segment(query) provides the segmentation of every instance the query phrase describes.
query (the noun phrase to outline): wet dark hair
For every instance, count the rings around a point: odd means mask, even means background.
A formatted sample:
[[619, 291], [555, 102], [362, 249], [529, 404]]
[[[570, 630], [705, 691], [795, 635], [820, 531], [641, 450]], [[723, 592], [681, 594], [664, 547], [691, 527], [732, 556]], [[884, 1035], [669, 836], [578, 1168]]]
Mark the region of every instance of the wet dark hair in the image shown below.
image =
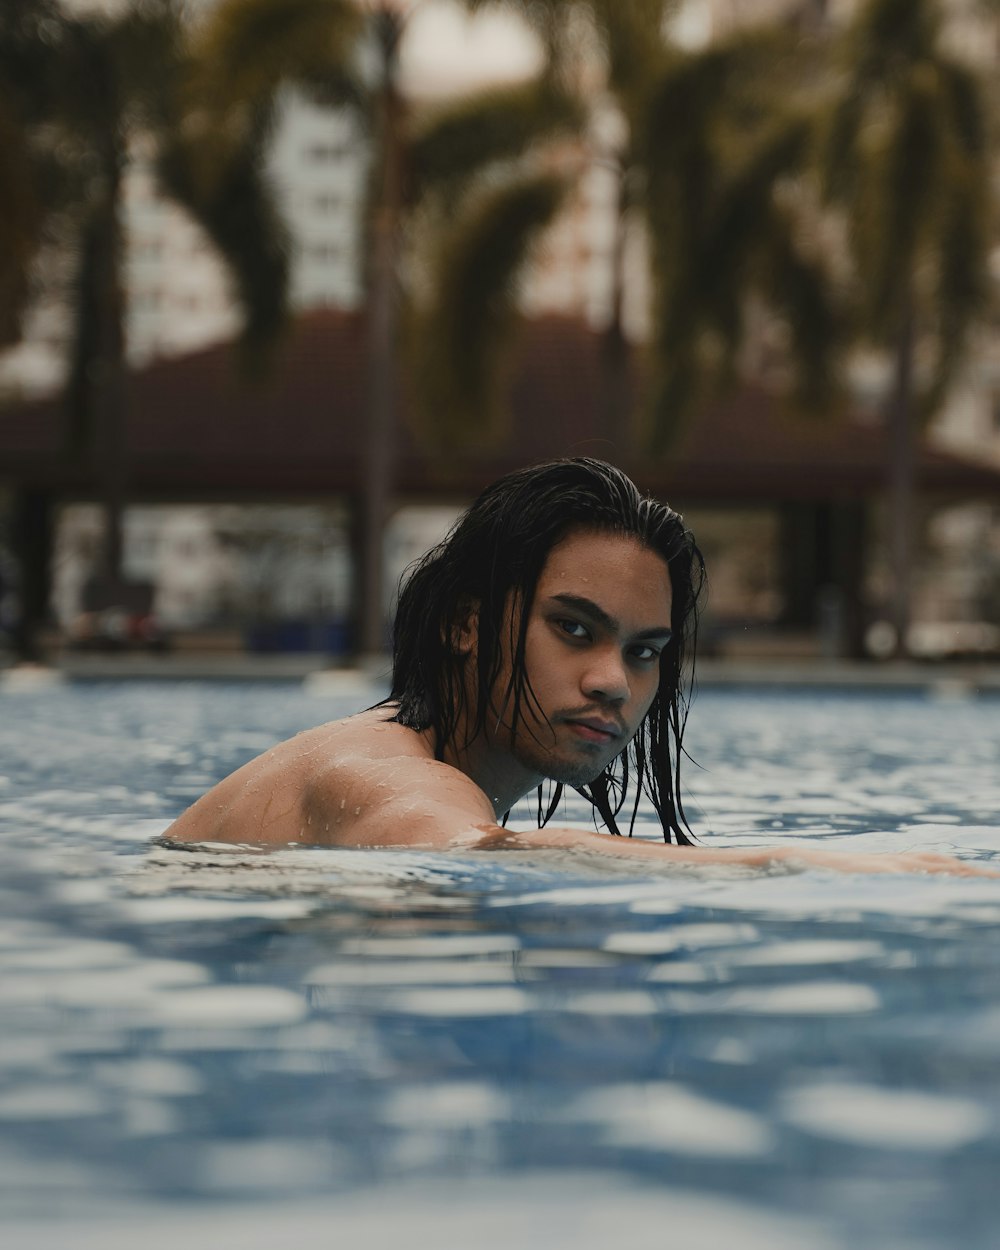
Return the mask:
[[[413, 566], [401, 589], [394, 629], [392, 689], [385, 704], [398, 704], [393, 720], [416, 730], [433, 729], [436, 756], [440, 759], [465, 721], [469, 742], [483, 731], [503, 662], [503, 635], [506, 624], [513, 663], [508, 688], [496, 694], [499, 704], [511, 707], [515, 732], [523, 730], [522, 704], [537, 706], [525, 668], [525, 637], [536, 585], [551, 551], [570, 533], [584, 531], [633, 537], [662, 558], [668, 566], [672, 593], [671, 638], [661, 653], [658, 692], [632, 743], [593, 781], [576, 789], [591, 803], [611, 833], [620, 833], [616, 820], [634, 786], [629, 825], [630, 837], [643, 792], [658, 813], [666, 842], [691, 843], [680, 794], [679, 770], [690, 691], [682, 689], [682, 672], [690, 652], [692, 675], [697, 626], [697, 603], [704, 580], [704, 561], [681, 517], [665, 505], [641, 493], [624, 473], [604, 461], [575, 457], [512, 472], [484, 490], [443, 541]], [[474, 684], [464, 672], [469, 659], [454, 643], [474, 617], [478, 628]], [[538, 824], [546, 824], [558, 807], [564, 785], [555, 782], [547, 803], [538, 788]], [[507, 615], [507, 604], [520, 601], [522, 612]], [[474, 687], [474, 706], [465, 708], [470, 685]]]

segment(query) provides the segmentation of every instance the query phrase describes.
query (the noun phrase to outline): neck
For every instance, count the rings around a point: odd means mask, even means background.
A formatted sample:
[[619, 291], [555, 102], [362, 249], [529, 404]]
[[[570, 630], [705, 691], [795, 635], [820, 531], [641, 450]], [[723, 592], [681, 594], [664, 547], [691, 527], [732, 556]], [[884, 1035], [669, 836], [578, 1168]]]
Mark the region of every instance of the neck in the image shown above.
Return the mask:
[[[509, 748], [498, 743], [482, 732], [469, 743], [459, 747], [450, 744], [444, 751], [444, 760], [469, 777], [483, 792], [491, 803], [498, 821], [520, 800], [544, 781], [544, 777], [520, 764], [512, 755]], [[458, 742], [462, 741], [463, 735], [458, 734]]]

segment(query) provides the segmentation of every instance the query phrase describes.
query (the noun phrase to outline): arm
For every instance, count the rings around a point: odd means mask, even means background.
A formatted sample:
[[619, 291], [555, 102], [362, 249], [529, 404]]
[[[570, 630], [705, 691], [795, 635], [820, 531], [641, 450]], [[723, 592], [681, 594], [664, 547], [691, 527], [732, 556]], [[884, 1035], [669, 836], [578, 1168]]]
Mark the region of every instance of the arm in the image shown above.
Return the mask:
[[966, 863], [947, 855], [924, 852], [896, 854], [857, 853], [796, 846], [756, 849], [686, 846], [610, 835], [580, 828], [547, 826], [520, 832], [498, 826], [490, 803], [478, 786], [449, 766], [424, 761], [409, 780], [424, 782], [402, 793], [398, 791], [352, 831], [351, 845], [449, 850], [530, 851], [541, 849], [573, 850], [662, 865], [723, 866], [764, 869], [786, 864], [790, 870], [817, 868], [853, 873], [930, 873], [969, 876], [1000, 877], [1000, 873], [982, 865]]
[[928, 853], [884, 854], [841, 852], [798, 846], [753, 849], [683, 846], [594, 832], [586, 829], [548, 826], [523, 832], [499, 827], [489, 798], [469, 777], [447, 764], [425, 758], [396, 757], [387, 771], [383, 762], [350, 768], [348, 781], [339, 767], [327, 773], [311, 791], [309, 805], [315, 815], [310, 828], [326, 833], [317, 840], [340, 846], [483, 851], [557, 849], [580, 851], [662, 865], [730, 866], [762, 870], [785, 864], [791, 869], [818, 868], [857, 873], [931, 872], [967, 876], [1000, 876], [996, 871], [944, 855]]
[[525, 832], [513, 831], [494, 826], [491, 830], [456, 836], [450, 845], [479, 850], [495, 849], [528, 850], [539, 848], [564, 848], [656, 863], [698, 866], [712, 865], [767, 869], [783, 863], [792, 869], [820, 868], [851, 873], [932, 873], [965, 876], [1000, 877], [1000, 873], [981, 865], [965, 863], [948, 855], [924, 852], [885, 854], [842, 852], [805, 847], [778, 847], [755, 850], [676, 845], [608, 835], [581, 829], [546, 827]]

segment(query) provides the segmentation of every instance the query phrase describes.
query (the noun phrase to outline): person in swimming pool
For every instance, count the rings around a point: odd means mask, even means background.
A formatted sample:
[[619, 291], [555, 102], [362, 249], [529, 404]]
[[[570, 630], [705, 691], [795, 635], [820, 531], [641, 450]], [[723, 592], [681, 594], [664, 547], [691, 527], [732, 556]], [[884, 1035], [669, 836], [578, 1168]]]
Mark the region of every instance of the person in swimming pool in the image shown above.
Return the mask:
[[[756, 867], [780, 860], [858, 871], [983, 871], [939, 855], [855, 856], [797, 847], [754, 851], [708, 848], [693, 843], [682, 806], [679, 777], [687, 704], [682, 675], [693, 655], [704, 563], [680, 515], [639, 491], [626, 475], [605, 462], [577, 457], [514, 472], [485, 489], [445, 539], [418, 563], [402, 588], [394, 628], [392, 687], [387, 700], [360, 714], [305, 731], [253, 760], [211, 789], [165, 832], [167, 840], [252, 844], [485, 849], [571, 848], [669, 863], [728, 863]], [[606, 833], [550, 824], [567, 785], [587, 798]], [[660, 821], [664, 843], [631, 837], [641, 795], [647, 796]], [[539, 828], [516, 832], [503, 826], [514, 803], [535, 791]], [[629, 837], [620, 836], [618, 817], [627, 811]]]

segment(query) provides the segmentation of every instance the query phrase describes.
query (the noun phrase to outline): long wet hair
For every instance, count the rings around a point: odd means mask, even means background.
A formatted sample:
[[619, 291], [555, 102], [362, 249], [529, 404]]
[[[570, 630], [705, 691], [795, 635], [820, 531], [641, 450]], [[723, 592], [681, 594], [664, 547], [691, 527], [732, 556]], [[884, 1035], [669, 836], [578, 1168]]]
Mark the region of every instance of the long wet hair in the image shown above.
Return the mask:
[[[691, 843], [681, 800], [679, 770], [690, 694], [697, 627], [697, 604], [704, 580], [703, 558], [679, 514], [641, 492], [621, 470], [599, 460], [574, 457], [510, 473], [486, 489], [441, 542], [413, 566], [401, 590], [394, 626], [392, 689], [385, 703], [397, 705], [393, 720], [416, 730], [433, 729], [436, 757], [442, 759], [447, 746], [464, 746], [484, 730], [491, 707], [495, 717], [497, 705], [511, 709], [514, 732], [531, 731], [520, 714], [524, 705], [539, 709], [525, 666], [526, 633], [537, 582], [550, 553], [569, 533], [583, 531], [634, 538], [666, 561], [672, 590], [671, 637], [661, 654], [657, 695], [631, 744], [588, 785], [575, 788], [591, 803], [610, 833], [620, 834], [617, 819], [631, 793], [630, 837], [643, 793], [656, 809], [666, 842]], [[547, 800], [538, 789], [539, 826], [551, 819], [562, 797], [563, 784], [554, 783]], [[474, 620], [477, 632], [474, 682], [465, 669], [472, 659], [455, 644]], [[505, 690], [495, 689], [502, 670], [505, 635], [512, 670]], [[691, 674], [685, 690], [681, 677], [689, 657]], [[466, 725], [466, 743], [455, 743], [461, 725]]]

